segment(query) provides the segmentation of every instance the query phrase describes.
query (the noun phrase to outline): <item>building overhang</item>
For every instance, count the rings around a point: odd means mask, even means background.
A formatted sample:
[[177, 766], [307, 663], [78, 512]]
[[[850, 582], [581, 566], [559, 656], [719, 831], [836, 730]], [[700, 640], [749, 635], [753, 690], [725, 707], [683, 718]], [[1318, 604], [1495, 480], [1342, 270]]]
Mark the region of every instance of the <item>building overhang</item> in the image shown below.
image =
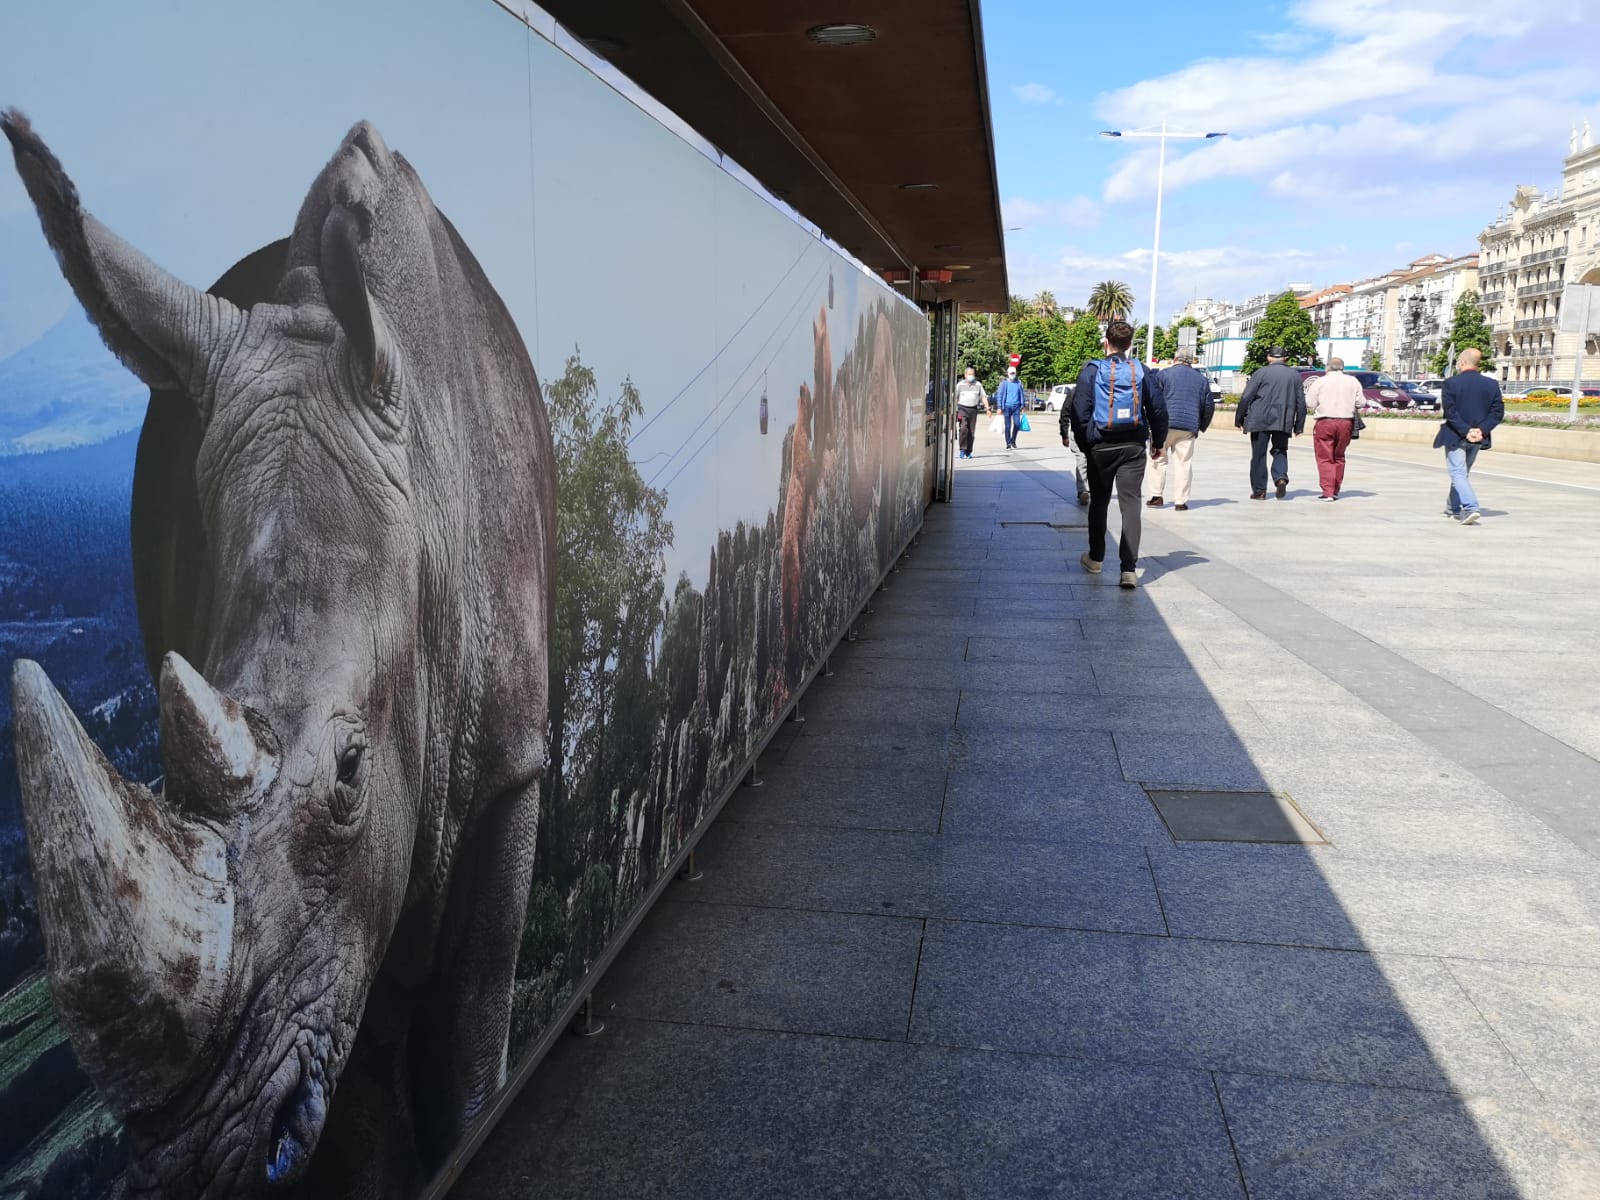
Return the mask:
[[[847, 13], [816, 0], [539, 0], [544, 10], [830, 238], [878, 272], [918, 276], [918, 299], [956, 300], [967, 310], [1004, 311], [1009, 303], [979, 0], [852, 0]], [[870, 30], [870, 41], [832, 45], [809, 32], [844, 20]]]

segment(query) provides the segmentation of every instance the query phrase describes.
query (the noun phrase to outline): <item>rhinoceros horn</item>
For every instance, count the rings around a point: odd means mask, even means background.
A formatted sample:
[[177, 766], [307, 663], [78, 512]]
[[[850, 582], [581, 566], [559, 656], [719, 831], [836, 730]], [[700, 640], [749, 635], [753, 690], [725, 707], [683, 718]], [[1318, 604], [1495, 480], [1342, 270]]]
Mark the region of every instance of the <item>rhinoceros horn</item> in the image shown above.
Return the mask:
[[240, 1000], [233, 960], [235, 891], [229, 877], [227, 837], [219, 821], [194, 814], [219, 811], [215, 802], [200, 804], [203, 771], [214, 772], [219, 794], [237, 797], [262, 786], [276, 768], [270, 746], [246, 744], [260, 719], [211, 689], [182, 659], [168, 655], [162, 677], [163, 726], [195, 757], [178, 773], [187, 807], [177, 810], [142, 785], [123, 780], [94, 745], [38, 663], [18, 659], [11, 674], [15, 740], [30, 855], [57, 1012], [82, 1065], [113, 1109], [123, 1114], [157, 1107], [190, 1077], [210, 1036], [236, 1018]]
[[198, 405], [201, 421], [209, 419], [207, 385], [212, 366], [234, 342], [246, 319], [242, 311], [225, 300], [180, 282], [83, 210], [76, 187], [58, 160], [19, 110], [0, 110], [0, 129], [10, 141], [18, 173], [38, 212], [43, 231], [60, 264], [62, 272], [112, 352], [152, 388], [167, 388], [186, 394]]

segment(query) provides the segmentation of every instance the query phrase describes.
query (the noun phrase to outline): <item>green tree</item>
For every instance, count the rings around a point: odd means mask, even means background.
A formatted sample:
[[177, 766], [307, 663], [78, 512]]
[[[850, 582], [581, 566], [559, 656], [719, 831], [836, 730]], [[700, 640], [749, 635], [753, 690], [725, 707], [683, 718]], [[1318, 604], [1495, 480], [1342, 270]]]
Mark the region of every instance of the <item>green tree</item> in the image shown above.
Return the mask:
[[[1153, 355], [1155, 360], [1171, 359], [1176, 350], [1176, 335], [1174, 331], [1156, 325], [1153, 342]], [[1146, 347], [1149, 343], [1149, 325], [1140, 325], [1136, 329], [1131, 351], [1133, 356], [1142, 360], [1145, 355]]]
[[1322, 366], [1317, 351], [1317, 329], [1308, 311], [1302, 308], [1295, 292], [1285, 291], [1270, 302], [1246, 349], [1243, 366], [1244, 373], [1248, 375], [1266, 364], [1267, 350], [1279, 346], [1302, 365]]
[[1058, 349], [1053, 366], [1057, 382], [1074, 383], [1085, 363], [1100, 356], [1102, 352], [1102, 336], [1098, 322], [1092, 317], [1086, 315], [1068, 325], [1065, 336]]
[[1120, 281], [1110, 280], [1096, 284], [1089, 297], [1087, 311], [1102, 322], [1124, 317], [1130, 312], [1133, 304], [1133, 295], [1127, 284]]
[[1180, 318], [1172, 327], [1173, 343], [1173, 352], [1176, 353], [1179, 335], [1178, 330], [1191, 327], [1196, 330], [1195, 341], [1196, 352], [1206, 341], [1203, 327], [1198, 319], [1192, 315]]
[[1059, 307], [1052, 291], [1042, 290], [1029, 301], [1029, 309], [1032, 315], [1048, 318], [1054, 318], [1059, 316]]
[[1031, 316], [1018, 321], [1010, 330], [1010, 352], [1021, 355], [1018, 377], [1026, 388], [1047, 388], [1052, 384], [1054, 339], [1051, 325], [1058, 323], [1042, 317]]
[[1369, 350], [1364, 361], [1363, 365], [1365, 369], [1373, 371], [1378, 371], [1382, 370], [1382, 362], [1381, 353], [1375, 348]]
[[958, 325], [957, 365], [959, 373], [969, 366], [973, 368], [986, 391], [991, 393], [1003, 377], [1006, 363], [999, 339], [989, 328], [986, 321], [975, 318], [965, 318]]
[[665, 551], [672, 543], [672, 525], [665, 519], [666, 491], [647, 486], [627, 451], [632, 424], [644, 411], [636, 388], [626, 380], [617, 399], [601, 402], [595, 376], [576, 353], [566, 361], [565, 374], [545, 387], [557, 465], [557, 580], [549, 671], [550, 757], [542, 783], [547, 836], [540, 838], [545, 871], [563, 893], [576, 882], [576, 872], [620, 835], [612, 826], [622, 800], [647, 784], [651, 756], [639, 749], [649, 745], [662, 702], [661, 687], [651, 676], [650, 661], [663, 613]]
[[1448, 338], [1429, 360], [1428, 365], [1432, 374], [1444, 376], [1451, 368], [1455, 359], [1467, 348], [1477, 348], [1483, 355], [1482, 370], [1489, 371], [1494, 369], [1492, 331], [1484, 316], [1477, 291], [1468, 289], [1461, 294], [1455, 304]]

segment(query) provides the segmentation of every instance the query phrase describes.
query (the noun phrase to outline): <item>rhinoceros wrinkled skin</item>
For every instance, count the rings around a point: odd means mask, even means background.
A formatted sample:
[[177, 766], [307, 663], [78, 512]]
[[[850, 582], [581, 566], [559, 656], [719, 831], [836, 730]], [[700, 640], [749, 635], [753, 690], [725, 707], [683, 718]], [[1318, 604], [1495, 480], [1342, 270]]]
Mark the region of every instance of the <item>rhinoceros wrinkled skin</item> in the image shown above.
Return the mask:
[[550, 431], [534, 371], [513, 322], [483, 272], [409, 165], [366, 123], [356, 125], [312, 185], [288, 238], [244, 259], [209, 293], [184, 286], [81, 209], [72, 181], [23, 116], [11, 111], [0, 122], [62, 271], [112, 351], [153, 390], [137, 468], [132, 536], [140, 619], [160, 693], [164, 788], [158, 793], [116, 776], [37, 665], [19, 660], [12, 679], [19, 772], [54, 1005], [82, 1066], [126, 1126], [131, 1163], [122, 1188], [134, 1196], [404, 1196], [420, 1188], [503, 1081], [514, 964], [532, 870], [547, 713], [548, 625], [554, 574], [555, 473]]

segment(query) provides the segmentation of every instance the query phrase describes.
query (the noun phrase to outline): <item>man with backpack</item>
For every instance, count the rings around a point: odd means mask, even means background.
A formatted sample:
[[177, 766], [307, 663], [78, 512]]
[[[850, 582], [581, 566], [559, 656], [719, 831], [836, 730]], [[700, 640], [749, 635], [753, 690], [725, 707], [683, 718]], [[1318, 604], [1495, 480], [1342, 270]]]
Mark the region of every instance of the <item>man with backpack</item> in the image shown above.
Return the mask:
[[1284, 498], [1288, 484], [1287, 450], [1290, 437], [1302, 434], [1306, 417], [1306, 399], [1300, 371], [1286, 365], [1287, 351], [1276, 346], [1267, 352], [1268, 363], [1251, 375], [1236, 410], [1235, 425], [1250, 436], [1251, 442], [1250, 478], [1252, 499], [1265, 500], [1268, 477], [1268, 454], [1270, 449], [1272, 478], [1278, 499]]
[[1118, 319], [1108, 323], [1104, 339], [1106, 357], [1084, 364], [1073, 392], [1071, 434], [1087, 454], [1090, 497], [1089, 516], [1089, 548], [1079, 561], [1088, 574], [1101, 574], [1105, 551], [1107, 518], [1113, 486], [1117, 492], [1122, 526], [1119, 547], [1121, 587], [1137, 588], [1136, 569], [1141, 530], [1141, 510], [1146, 448], [1152, 461], [1161, 459], [1168, 434], [1168, 417], [1164, 400], [1149, 367], [1127, 357], [1134, 333], [1128, 322]]

